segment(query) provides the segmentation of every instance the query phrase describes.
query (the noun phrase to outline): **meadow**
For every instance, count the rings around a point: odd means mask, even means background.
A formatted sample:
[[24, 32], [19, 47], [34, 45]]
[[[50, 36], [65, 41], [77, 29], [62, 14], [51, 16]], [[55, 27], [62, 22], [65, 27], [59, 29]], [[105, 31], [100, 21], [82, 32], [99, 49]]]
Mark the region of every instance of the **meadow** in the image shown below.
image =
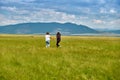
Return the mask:
[[105, 37], [82, 36], [62, 36], [61, 47], [57, 48], [56, 47], [55, 42], [56, 42], [54, 34], [53, 37], [52, 41], [51, 39], [51, 44], [50, 48], [45, 48], [45, 43], [44, 36], [34, 35], [6, 35], [0, 35], [0, 80], [120, 80], [120, 37]]

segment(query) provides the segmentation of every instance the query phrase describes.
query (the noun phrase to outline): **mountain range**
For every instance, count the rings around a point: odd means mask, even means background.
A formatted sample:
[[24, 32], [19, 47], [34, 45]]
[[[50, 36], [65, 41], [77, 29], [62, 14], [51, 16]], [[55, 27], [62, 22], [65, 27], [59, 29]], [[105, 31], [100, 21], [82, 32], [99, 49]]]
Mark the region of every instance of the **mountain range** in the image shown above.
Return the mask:
[[12, 25], [0, 26], [0, 33], [5, 34], [45, 34], [47, 32], [51, 32], [49, 33], [54, 34], [59, 31], [60, 32], [63, 34], [68, 34], [66, 35], [72, 34], [76, 34], [91, 33], [99, 33], [99, 31], [93, 29], [87, 26], [83, 25], [79, 25], [71, 23], [60, 23], [52, 22], [50, 23], [24, 23]]
[[120, 30], [109, 30], [108, 32], [110, 33], [119, 34], [120, 34]]

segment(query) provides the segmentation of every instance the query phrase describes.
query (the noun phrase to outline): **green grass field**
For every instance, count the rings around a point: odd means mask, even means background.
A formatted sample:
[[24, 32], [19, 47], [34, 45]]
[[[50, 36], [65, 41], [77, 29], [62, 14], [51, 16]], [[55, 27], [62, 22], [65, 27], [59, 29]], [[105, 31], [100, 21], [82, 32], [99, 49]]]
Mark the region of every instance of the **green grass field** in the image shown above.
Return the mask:
[[60, 48], [56, 48], [55, 42], [55, 38], [51, 40], [51, 47], [46, 49], [45, 44], [44, 36], [27, 36], [23, 35], [19, 36], [15, 35], [0, 35], [0, 80], [120, 80], [120, 38], [118, 37], [94, 37], [74, 36], [62, 36], [61, 46]]

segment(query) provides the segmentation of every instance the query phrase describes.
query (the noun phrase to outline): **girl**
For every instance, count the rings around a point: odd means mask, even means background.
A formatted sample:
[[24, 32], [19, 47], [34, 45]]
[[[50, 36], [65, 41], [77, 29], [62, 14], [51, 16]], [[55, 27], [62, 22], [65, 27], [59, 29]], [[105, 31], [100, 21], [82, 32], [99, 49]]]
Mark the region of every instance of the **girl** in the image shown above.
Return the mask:
[[61, 36], [60, 32], [57, 32], [56, 37], [56, 46], [59, 47], [60, 45], [59, 44], [61, 40]]
[[46, 48], [49, 47], [50, 47], [50, 36], [49, 32], [46, 32], [45, 38], [46, 44]]

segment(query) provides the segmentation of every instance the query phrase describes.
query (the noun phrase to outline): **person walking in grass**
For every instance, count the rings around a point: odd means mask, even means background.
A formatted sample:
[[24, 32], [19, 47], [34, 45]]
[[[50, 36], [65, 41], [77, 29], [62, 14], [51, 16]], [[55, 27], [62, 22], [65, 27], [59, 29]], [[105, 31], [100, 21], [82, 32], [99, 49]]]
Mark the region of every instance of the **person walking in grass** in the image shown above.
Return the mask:
[[45, 38], [46, 44], [46, 48], [50, 47], [50, 37], [51, 37], [49, 32], [46, 32]]
[[60, 44], [59, 44], [61, 40], [61, 36], [60, 32], [57, 32], [56, 37], [56, 47], [60, 47]]

